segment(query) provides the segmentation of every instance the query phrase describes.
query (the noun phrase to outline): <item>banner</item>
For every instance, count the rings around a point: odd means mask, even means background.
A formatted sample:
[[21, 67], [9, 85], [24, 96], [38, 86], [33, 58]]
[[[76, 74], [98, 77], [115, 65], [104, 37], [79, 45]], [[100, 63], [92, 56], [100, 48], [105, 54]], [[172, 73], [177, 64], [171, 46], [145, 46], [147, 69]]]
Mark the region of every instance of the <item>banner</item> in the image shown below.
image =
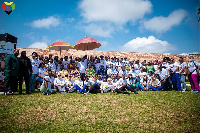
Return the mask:
[[2, 41], [0, 41], [0, 53], [2, 53], [13, 54], [14, 48], [14, 43]]

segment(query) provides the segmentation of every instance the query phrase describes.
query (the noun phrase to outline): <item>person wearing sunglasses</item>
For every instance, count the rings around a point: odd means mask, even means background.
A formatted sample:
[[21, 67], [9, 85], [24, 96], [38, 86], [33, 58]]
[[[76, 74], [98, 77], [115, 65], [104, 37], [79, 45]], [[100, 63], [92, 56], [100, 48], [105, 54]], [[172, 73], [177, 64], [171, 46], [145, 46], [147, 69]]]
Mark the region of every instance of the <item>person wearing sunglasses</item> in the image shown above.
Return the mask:
[[63, 78], [62, 77], [60, 72], [57, 73], [57, 78], [55, 78], [54, 83], [55, 88], [62, 94], [66, 94], [67, 92], [65, 86], [65, 82]]

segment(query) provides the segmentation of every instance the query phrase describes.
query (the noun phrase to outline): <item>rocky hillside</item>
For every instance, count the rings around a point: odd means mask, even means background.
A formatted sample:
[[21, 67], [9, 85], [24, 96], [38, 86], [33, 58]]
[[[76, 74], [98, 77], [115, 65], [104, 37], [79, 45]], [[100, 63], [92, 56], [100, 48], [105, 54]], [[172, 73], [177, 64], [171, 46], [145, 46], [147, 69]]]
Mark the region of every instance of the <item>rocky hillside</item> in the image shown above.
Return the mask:
[[[156, 60], [162, 60], [163, 58], [163, 57], [167, 56], [171, 58], [174, 58], [177, 62], [179, 57], [183, 57], [187, 62], [189, 56], [187, 55], [183, 55], [167, 54], [163, 54], [145, 53], [141, 53], [127, 52], [123, 52], [105, 51], [78, 51], [74, 50], [64, 51], [61, 52], [61, 56], [59, 51], [50, 51], [47, 49], [40, 49], [22, 48], [17, 48], [21, 51], [25, 51], [27, 52], [27, 56], [31, 56], [32, 52], [36, 52], [40, 55], [48, 56], [51, 52], [53, 55], [54, 56], [59, 56], [59, 57], [69, 56], [73, 54], [76, 57], [81, 57], [85, 55], [91, 56], [89, 55], [95, 56], [99, 56], [101, 55], [113, 57], [127, 57], [129, 61], [130, 60], [138, 60], [142, 61], [145, 60], [149, 61]], [[198, 55], [193, 55], [195, 60], [198, 60], [196, 61], [200, 62], [200, 56]]]

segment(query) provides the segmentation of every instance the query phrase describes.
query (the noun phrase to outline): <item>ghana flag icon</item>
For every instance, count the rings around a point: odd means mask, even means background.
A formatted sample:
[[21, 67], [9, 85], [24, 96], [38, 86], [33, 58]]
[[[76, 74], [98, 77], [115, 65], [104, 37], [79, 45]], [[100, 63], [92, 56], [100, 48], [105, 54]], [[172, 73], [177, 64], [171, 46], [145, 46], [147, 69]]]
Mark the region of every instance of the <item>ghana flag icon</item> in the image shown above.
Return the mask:
[[15, 3], [13, 2], [4, 2], [2, 5], [3, 10], [9, 15], [15, 8]]

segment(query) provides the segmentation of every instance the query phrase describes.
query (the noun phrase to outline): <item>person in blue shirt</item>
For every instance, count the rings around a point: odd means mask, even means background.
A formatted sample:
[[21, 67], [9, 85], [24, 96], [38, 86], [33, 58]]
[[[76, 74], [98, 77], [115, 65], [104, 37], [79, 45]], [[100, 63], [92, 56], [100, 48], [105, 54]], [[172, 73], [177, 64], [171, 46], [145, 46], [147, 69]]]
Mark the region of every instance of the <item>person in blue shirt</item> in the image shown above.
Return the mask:
[[104, 65], [101, 65], [100, 71], [99, 69], [97, 74], [100, 75], [101, 75], [102, 78], [107, 78], [107, 71], [104, 67]]

